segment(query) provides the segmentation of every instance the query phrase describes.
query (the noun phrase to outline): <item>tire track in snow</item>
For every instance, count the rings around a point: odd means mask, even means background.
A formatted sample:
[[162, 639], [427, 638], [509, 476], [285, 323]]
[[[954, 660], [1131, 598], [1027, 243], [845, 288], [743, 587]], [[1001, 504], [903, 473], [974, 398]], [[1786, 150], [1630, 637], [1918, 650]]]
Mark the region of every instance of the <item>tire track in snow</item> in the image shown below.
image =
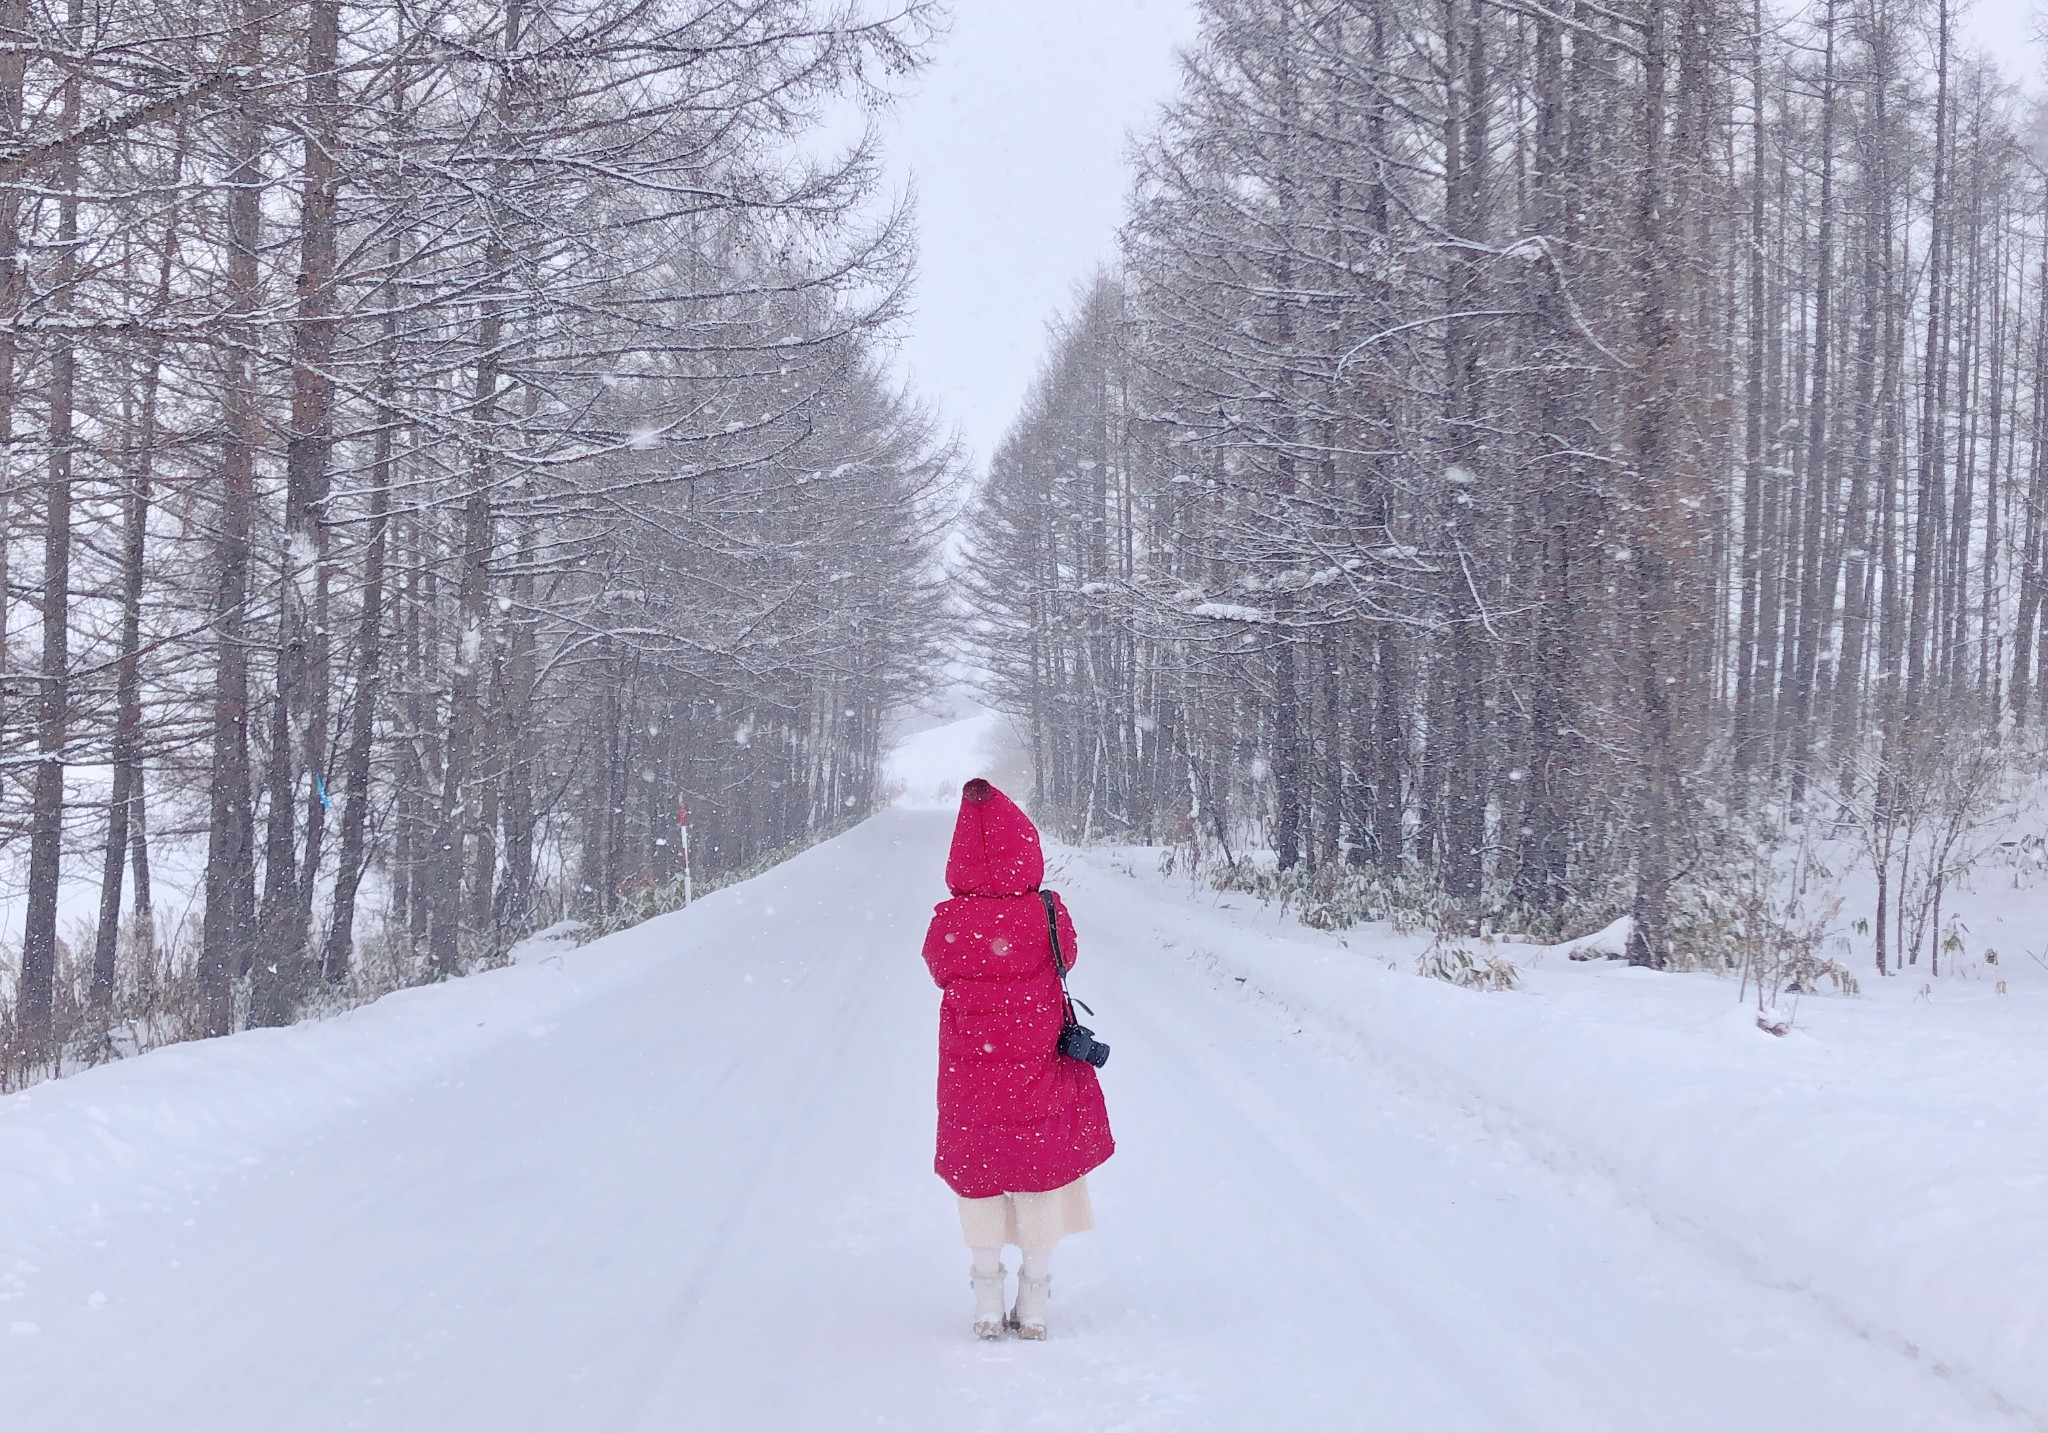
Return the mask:
[[[800, 1032], [770, 1044], [752, 1042], [725, 1066], [717, 1085], [731, 1086], [740, 1075], [769, 1070], [785, 1074], [774, 1086], [774, 1097], [759, 1100], [762, 1109], [781, 1112], [782, 1117], [752, 1123], [759, 1137], [740, 1159], [722, 1150], [719, 1163], [726, 1177], [704, 1252], [691, 1264], [662, 1324], [659, 1339], [650, 1340], [620, 1394], [615, 1412], [601, 1426], [623, 1432], [654, 1425], [647, 1415], [661, 1397], [676, 1350], [706, 1314], [710, 1291], [738, 1253], [743, 1229], [768, 1203], [769, 1173], [785, 1161], [805, 1127], [791, 1112], [813, 1108], [816, 1093], [841, 1070], [877, 991], [878, 981], [862, 978], [867, 962], [834, 966], [839, 989], [834, 999], [814, 1001]], [[814, 954], [789, 992], [798, 997], [826, 961]]]
[[[1260, 1203], [1291, 1220], [1310, 1223], [1318, 1242], [1343, 1257], [1357, 1292], [1344, 1317], [1371, 1325], [1357, 1329], [1360, 1340], [1402, 1349], [1401, 1365], [1434, 1368], [1458, 1394], [1469, 1421], [1455, 1426], [1494, 1429], [1583, 1429], [1590, 1415], [1584, 1399], [1523, 1347], [1519, 1330], [1508, 1326], [1474, 1290], [1447, 1283], [1443, 1267], [1352, 1189], [1305, 1128], [1181, 1013], [1188, 1003], [1188, 987], [1138, 955], [1113, 966], [1107, 978], [1119, 1022], [1151, 1035], [1152, 1053], [1172, 1056], [1170, 1073], [1158, 1081], [1194, 1114], [1188, 1127], [1199, 1129], [1213, 1156], [1204, 1171], [1218, 1181], [1252, 1171], [1267, 1197]], [[1247, 1030], [1230, 1031], [1255, 1059], [1268, 1056]], [[1215, 1192], [1215, 1182], [1189, 1179], [1188, 1184]], [[1127, 980], [1144, 989], [1116, 992]], [[1500, 1381], [1504, 1366], [1513, 1373], [1511, 1384]], [[1215, 1118], [1227, 1111], [1227, 1128]]]

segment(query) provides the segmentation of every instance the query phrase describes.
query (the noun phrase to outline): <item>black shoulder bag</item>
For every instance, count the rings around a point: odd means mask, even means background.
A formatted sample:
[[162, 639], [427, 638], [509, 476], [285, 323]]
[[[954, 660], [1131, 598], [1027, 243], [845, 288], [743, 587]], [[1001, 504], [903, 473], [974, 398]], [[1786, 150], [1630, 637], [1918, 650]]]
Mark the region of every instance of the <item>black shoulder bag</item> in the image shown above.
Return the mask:
[[1057, 1047], [1062, 1055], [1083, 1061], [1098, 1069], [1106, 1065], [1111, 1050], [1108, 1044], [1096, 1039], [1092, 1030], [1078, 1022], [1073, 1010], [1076, 1003], [1094, 1019], [1092, 1009], [1073, 998], [1067, 987], [1067, 963], [1061, 949], [1054, 898], [1052, 892], [1041, 890], [1040, 894], [1047, 913], [1052, 956], [1062, 989], [1064, 1012], [1064, 1020]]

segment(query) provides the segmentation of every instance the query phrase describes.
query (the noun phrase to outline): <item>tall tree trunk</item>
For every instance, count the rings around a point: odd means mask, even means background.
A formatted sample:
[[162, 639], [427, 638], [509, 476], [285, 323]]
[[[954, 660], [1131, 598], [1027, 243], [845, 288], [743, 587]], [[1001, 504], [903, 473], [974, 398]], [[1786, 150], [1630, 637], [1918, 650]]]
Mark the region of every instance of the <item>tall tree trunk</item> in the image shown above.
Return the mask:
[[513, 613], [507, 662], [505, 716], [510, 742], [509, 759], [504, 781], [503, 820], [505, 843], [503, 869], [496, 901], [495, 919], [502, 928], [515, 933], [527, 929], [534, 921], [535, 804], [534, 787], [538, 753], [536, 697], [538, 649], [535, 576], [537, 554], [534, 531], [530, 518], [521, 528], [512, 588]]
[[[41, 579], [41, 633], [36, 734], [37, 761], [32, 787], [30, 848], [19, 991], [24, 1054], [38, 1063], [54, 1055], [53, 1008], [70, 706], [69, 641], [76, 350], [72, 339], [59, 335], [50, 359], [48, 432], [49, 452], [45, 489], [43, 564]], [[52, 287], [54, 302], [68, 308], [77, 273], [79, 167], [75, 153], [60, 163], [56, 261]], [[62, 84], [59, 132], [69, 131], [78, 121], [82, 92], [75, 69]], [[65, 41], [75, 47], [83, 34], [83, 0], [68, 0]]]
[[[1671, 938], [1669, 903], [1682, 794], [1675, 705], [1687, 692], [1687, 641], [1681, 604], [1690, 552], [1685, 468], [1680, 449], [1678, 387], [1685, 362], [1676, 320], [1685, 307], [1677, 292], [1684, 266], [1675, 227], [1664, 218], [1677, 196], [1673, 168], [1691, 157], [1668, 137], [1673, 14], [1667, 0], [1643, 0], [1643, 59], [1630, 280], [1635, 309], [1630, 400], [1624, 430], [1634, 527], [1630, 544], [1635, 609], [1629, 661], [1639, 704], [1636, 727], [1637, 780], [1630, 964], [1661, 968], [1668, 963]], [[1699, 77], [1691, 65], [1682, 65], [1679, 104]], [[1690, 40], [1693, 19], [1680, 12]]]
[[[2030, 719], [2029, 708], [2034, 689], [2034, 635], [2043, 600], [2043, 505], [2048, 502], [2048, 384], [2040, 380], [2048, 370], [2048, 238], [2044, 240], [2036, 281], [2033, 362], [2035, 379], [2031, 386], [2029, 461], [2024, 538], [2019, 568], [2020, 588], [2014, 627], [2010, 698], [2015, 724], [2024, 727]], [[2044, 235], [2048, 235], [2048, 183], [2042, 191]]]
[[1834, 141], [1836, 98], [1836, 2], [1827, 0], [1823, 20], [1824, 51], [1820, 125], [1818, 232], [1811, 362], [1806, 417], [1805, 501], [1799, 540], [1802, 558], [1793, 691], [1792, 741], [1790, 763], [1791, 799], [1796, 808], [1805, 794], [1814, 723], [1816, 668], [1823, 635], [1832, 628], [1834, 615], [1834, 574], [1828, 570], [1824, 532], [1832, 496], [1833, 455], [1830, 446], [1830, 387], [1833, 331], [1834, 225]]
[[[17, 394], [18, 342], [14, 326], [21, 314], [24, 286], [20, 226], [22, 188], [15, 185], [0, 186], [0, 741], [4, 741], [11, 716], [7, 691], [12, 671], [8, 637], [10, 603], [9, 568], [14, 490], [14, 450]], [[17, 146], [22, 140], [26, 58], [35, 40], [28, 30], [28, 0], [0, 0], [0, 139]]]
[[1578, 88], [1585, 66], [1563, 64], [1561, 27], [1548, 16], [1537, 18], [1537, 107], [1530, 226], [1552, 239], [1546, 264], [1529, 268], [1533, 285], [1532, 343], [1533, 493], [1523, 500], [1534, 513], [1529, 564], [1533, 600], [1528, 707], [1529, 749], [1522, 776], [1523, 806], [1513, 892], [1519, 905], [1547, 914], [1557, 913], [1568, 899], [1576, 831], [1582, 799], [1578, 727], [1579, 645], [1582, 634], [1589, 482], [1582, 461], [1575, 388], [1578, 382], [1565, 359], [1577, 342], [1564, 263], [1581, 240], [1575, 202], [1583, 195], [1583, 153], [1567, 142], [1570, 115], [1586, 103]]
[[[377, 715], [384, 694], [386, 573], [390, 538], [391, 493], [395, 474], [400, 318], [393, 290], [387, 284], [383, 291], [386, 314], [378, 358], [377, 425], [373, 445], [362, 578], [362, 593], [354, 651], [355, 685], [342, 772], [347, 794], [342, 819], [331, 920], [322, 963], [322, 975], [331, 984], [345, 981], [352, 967], [359, 892], [368, 861], [367, 842]], [[386, 271], [397, 273], [403, 253], [399, 238], [394, 234], [386, 245]], [[402, 916], [405, 902], [393, 903]]]
[[265, 139], [256, 90], [261, 64], [261, 21], [255, 7], [244, 0], [237, 13], [237, 59], [242, 67], [233, 121], [234, 167], [228, 178], [227, 282], [228, 320], [238, 341], [227, 347], [218, 525], [213, 558], [211, 614], [216, 652], [205, 895], [199, 975], [204, 1007], [202, 1024], [205, 1035], [225, 1035], [233, 1028], [235, 982], [247, 974], [254, 958], [255, 839], [248, 725], [250, 706], [246, 627], [256, 492], [255, 460], [263, 435], [252, 329], [260, 299], [261, 167]]
[[372, 794], [372, 767], [377, 709], [382, 696], [384, 595], [392, 468], [392, 415], [387, 407], [378, 435], [368, 510], [369, 529], [363, 566], [363, 589], [355, 649], [355, 688], [343, 772], [347, 793], [342, 819], [332, 916], [323, 963], [325, 979], [339, 983], [351, 969], [359, 889], [367, 862], [366, 835]]
[[[328, 801], [324, 776], [328, 695], [326, 601], [330, 578], [326, 521], [334, 337], [333, 304], [338, 186], [338, 0], [313, 0], [308, 9], [305, 49], [304, 117], [307, 128], [302, 157], [297, 308], [293, 327], [292, 382], [285, 456], [285, 547], [280, 565], [278, 645], [266, 779], [268, 795], [263, 895], [251, 1009], [252, 1023], [272, 1026], [290, 1020], [310, 981], [310, 924]], [[299, 846], [299, 816], [305, 810], [305, 845]]]
[[132, 820], [139, 793], [139, 752], [141, 729], [140, 654], [147, 528], [150, 505], [150, 446], [154, 439], [157, 386], [156, 361], [152, 354], [150, 374], [145, 379], [138, 433], [124, 506], [121, 639], [116, 675], [116, 722], [111, 754], [113, 772], [90, 991], [96, 1016], [103, 1022], [111, 1010], [116, 983], [123, 870], [129, 856]]
[[[495, 476], [506, 302], [513, 256], [500, 228], [486, 244], [483, 259], [484, 294], [477, 331], [472, 390], [468, 406], [469, 466], [458, 548], [457, 651], [453, 669], [448, 737], [436, 815], [437, 836], [432, 890], [434, 903], [428, 934], [430, 958], [438, 974], [453, 975], [459, 964], [469, 837], [477, 820], [476, 757], [486, 718], [484, 708], [488, 632], [487, 599], [494, 522], [490, 497]], [[496, 87], [496, 130], [502, 137], [512, 134], [512, 68], [509, 61], [523, 43], [523, 0], [505, 0], [500, 43], [508, 64]]]
[[68, 637], [72, 502], [71, 364], [67, 346], [61, 346], [52, 363], [49, 473], [44, 487], [45, 509], [41, 594], [42, 634], [36, 728], [37, 763], [32, 783], [31, 825], [26, 909], [18, 996], [25, 1059], [37, 1064], [53, 1056], [53, 1007], [57, 938], [57, 905], [61, 864], [70, 701]]
[[1752, 5], [1751, 102], [1752, 155], [1749, 192], [1750, 216], [1747, 261], [1747, 334], [1744, 397], [1745, 452], [1742, 507], [1743, 521], [1739, 558], [1737, 642], [1732, 763], [1738, 799], [1746, 795], [1747, 780], [1754, 765], [1761, 724], [1758, 719], [1757, 672], [1762, 563], [1765, 445], [1765, 334], [1770, 322], [1766, 306], [1766, 113], [1763, 47], [1765, 32], [1761, 0]]
[[311, 132], [304, 147], [299, 302], [294, 332], [292, 409], [286, 447], [287, 535], [294, 570], [310, 565], [312, 578], [310, 612], [302, 599], [291, 608], [306, 621], [302, 755], [313, 789], [306, 800], [297, 907], [291, 918], [290, 948], [302, 961], [310, 947], [313, 906], [331, 801], [327, 771], [332, 677], [329, 608], [334, 573], [328, 512], [331, 491], [330, 458], [333, 441], [333, 366], [337, 328], [335, 305], [342, 104], [339, 88], [339, 0], [314, 0], [308, 15], [306, 109]]
[[1484, 406], [1480, 348], [1473, 315], [1481, 303], [1480, 247], [1484, 244], [1483, 206], [1489, 121], [1483, 0], [1449, 0], [1444, 19], [1453, 57], [1448, 67], [1444, 136], [1447, 229], [1462, 245], [1449, 259], [1446, 334], [1447, 469], [1443, 486], [1445, 550], [1441, 557], [1447, 622], [1442, 741], [1432, 735], [1432, 746], [1443, 751], [1443, 882], [1446, 895], [1471, 913], [1482, 891], [1487, 795], [1484, 655], [1481, 646], [1480, 566], [1474, 559], [1478, 468]]
[[1908, 577], [1911, 587], [1906, 638], [1906, 699], [1915, 700], [1927, 685], [1937, 572], [1937, 524], [1942, 507], [1946, 445], [1945, 320], [1949, 302], [1945, 280], [1949, 253], [1947, 185], [1951, 0], [1937, 0], [1937, 73], [1928, 267], [1928, 317], [1926, 334], [1912, 548]]
[[[140, 398], [125, 460], [121, 638], [116, 671], [116, 722], [112, 747], [113, 782], [101, 879], [101, 898], [92, 967], [92, 997], [97, 1017], [104, 1023], [110, 1013], [117, 982], [122, 873], [132, 860], [135, 887], [134, 916], [145, 952], [153, 948], [142, 754], [141, 621], [145, 596], [147, 538], [156, 455], [165, 343], [153, 335], [144, 345]], [[170, 308], [184, 209], [174, 204], [166, 222], [158, 257], [154, 303], [160, 311]], [[188, 120], [180, 116], [171, 179], [182, 180]]]

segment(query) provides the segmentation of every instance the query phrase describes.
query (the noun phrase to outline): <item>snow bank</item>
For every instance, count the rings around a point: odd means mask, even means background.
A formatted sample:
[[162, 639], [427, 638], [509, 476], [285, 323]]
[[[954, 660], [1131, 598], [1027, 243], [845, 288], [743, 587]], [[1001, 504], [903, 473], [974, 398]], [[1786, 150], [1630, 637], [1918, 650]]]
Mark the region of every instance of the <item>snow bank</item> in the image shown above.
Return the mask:
[[1570, 960], [1625, 959], [1633, 932], [1633, 919], [1629, 916], [1623, 916], [1590, 935], [1553, 946], [1530, 948], [1536, 956], [1556, 954]]
[[[1764, 1285], [1804, 1295], [1860, 1334], [1916, 1356], [1985, 1400], [2048, 1428], [2048, 1107], [2048, 980], [2011, 978], [2004, 996], [1989, 982], [1865, 981], [1865, 998], [1807, 998], [1787, 1039], [1761, 1033], [1732, 980], [1567, 960], [1572, 948], [1614, 946], [1625, 930], [1551, 948], [1501, 945], [1526, 979], [1520, 993], [1478, 994], [1409, 975], [1424, 941], [1370, 926], [1333, 936], [1304, 929], [1245, 898], [1169, 890], [1155, 877], [1137, 877], [1155, 892], [1140, 929], [1120, 936], [1183, 946], [1219, 973], [1340, 1032], [1420, 1085], [1453, 1097], [1551, 1164], [1607, 1179], [1629, 1200]], [[1130, 893], [1132, 874], [1157, 865], [1151, 853], [1068, 852], [1074, 904], [1086, 902], [1086, 887]]]
[[884, 787], [899, 793], [896, 804], [913, 807], [950, 808], [958, 802], [961, 785], [972, 778], [992, 776], [991, 763], [996, 760], [1001, 718], [997, 713], [985, 709], [965, 718], [908, 735], [884, 760]]

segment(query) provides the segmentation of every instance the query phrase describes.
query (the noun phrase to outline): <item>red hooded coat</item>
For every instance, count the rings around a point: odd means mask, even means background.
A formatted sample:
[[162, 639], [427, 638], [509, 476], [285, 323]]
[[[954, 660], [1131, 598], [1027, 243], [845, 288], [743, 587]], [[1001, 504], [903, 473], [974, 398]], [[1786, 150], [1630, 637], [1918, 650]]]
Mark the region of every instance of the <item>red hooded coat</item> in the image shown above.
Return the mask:
[[[1061, 1188], [1103, 1163], [1115, 1149], [1095, 1069], [1057, 1051], [1064, 1010], [1043, 901], [1037, 892], [1045, 869], [1038, 834], [1021, 809], [987, 782], [976, 780], [966, 786], [945, 873], [953, 898], [938, 906], [924, 944], [923, 956], [943, 995], [940, 1013], [936, 1171], [958, 1195], [970, 1198]], [[1055, 894], [1061, 948], [1070, 970], [1075, 960], [1075, 934], [1070, 918]]]

